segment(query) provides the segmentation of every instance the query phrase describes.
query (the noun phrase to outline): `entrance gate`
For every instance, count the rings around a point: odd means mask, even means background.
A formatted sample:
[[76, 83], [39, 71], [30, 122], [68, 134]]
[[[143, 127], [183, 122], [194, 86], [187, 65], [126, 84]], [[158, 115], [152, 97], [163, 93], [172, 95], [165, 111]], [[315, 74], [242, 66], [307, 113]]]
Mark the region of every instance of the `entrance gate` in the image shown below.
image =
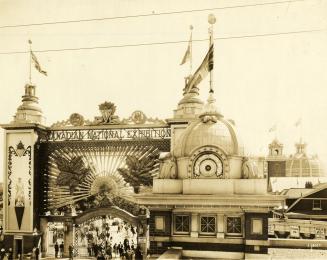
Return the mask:
[[134, 198], [135, 194], [151, 188], [153, 179], [159, 171], [159, 164], [158, 160], [160, 152], [166, 152], [170, 150], [170, 129], [163, 121], [157, 120], [148, 121], [141, 111], [134, 112], [134, 122], [132, 119], [119, 121], [112, 113], [107, 117], [105, 109], [101, 110], [103, 117], [96, 118], [95, 124], [82, 121], [80, 115], [74, 113], [68, 121], [56, 124], [46, 131], [40, 132], [38, 142], [38, 165], [37, 174], [41, 182], [39, 195], [41, 210], [40, 230], [43, 238], [42, 252], [47, 252], [46, 230], [49, 222], [58, 222], [63, 223], [64, 233], [65, 255], [68, 255], [68, 245], [75, 245], [75, 255], [79, 255], [77, 243], [80, 232], [79, 227], [82, 223], [95, 217], [108, 215], [119, 218], [137, 227], [137, 242], [145, 255], [149, 243], [148, 234], [148, 225], [149, 211], [141, 205], [137, 204]]
[[[117, 207], [110, 207], [106, 208], [93, 209], [73, 219], [75, 229], [74, 236], [74, 243], [75, 255], [78, 256], [82, 253], [78, 251], [78, 247], [82, 230], [82, 224], [89, 220], [98, 218], [102, 218], [102, 220], [105, 220], [105, 216], [109, 216], [113, 218], [118, 218], [122, 220], [132, 226], [136, 228], [135, 230], [137, 239], [137, 243], [135, 245], [135, 249], [137, 244], [146, 255], [148, 240], [148, 221], [149, 215], [143, 215], [135, 216], [130, 213], [123, 210]], [[111, 233], [110, 236], [114, 236], [118, 234], [118, 231], [114, 233], [113, 234], [113, 230], [110, 230]], [[125, 230], [121, 230], [122, 233]]]

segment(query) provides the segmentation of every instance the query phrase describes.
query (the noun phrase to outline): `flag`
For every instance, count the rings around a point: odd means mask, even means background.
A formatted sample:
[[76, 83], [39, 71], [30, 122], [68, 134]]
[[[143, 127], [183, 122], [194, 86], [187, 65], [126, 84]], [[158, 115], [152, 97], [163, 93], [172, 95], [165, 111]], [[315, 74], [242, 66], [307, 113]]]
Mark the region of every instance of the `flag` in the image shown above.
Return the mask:
[[276, 124], [272, 126], [269, 130], [269, 132], [273, 132], [277, 130], [277, 125]]
[[204, 59], [199, 67], [194, 74], [190, 79], [188, 83], [188, 88], [189, 90], [197, 86], [207, 75], [213, 68], [214, 66], [214, 46], [212, 43]]
[[36, 56], [35, 55], [32, 51], [30, 51], [32, 62], [33, 60], [34, 66], [38, 71], [46, 76], [47, 76], [47, 72], [41, 69], [41, 67], [38, 61]]
[[294, 123], [295, 127], [297, 127], [302, 123], [302, 119], [300, 117], [295, 123], [295, 125]]
[[189, 40], [188, 46], [183, 58], [181, 63], [179, 64], [181, 65], [185, 64], [187, 61], [191, 60], [191, 53], [192, 37], [192, 32]]

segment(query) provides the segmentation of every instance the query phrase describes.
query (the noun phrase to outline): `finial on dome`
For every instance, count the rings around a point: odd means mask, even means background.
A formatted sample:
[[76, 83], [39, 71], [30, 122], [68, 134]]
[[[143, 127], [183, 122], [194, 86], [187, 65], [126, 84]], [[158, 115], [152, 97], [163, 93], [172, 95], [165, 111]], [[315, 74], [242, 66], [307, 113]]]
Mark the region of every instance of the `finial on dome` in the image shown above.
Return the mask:
[[304, 142], [303, 142], [302, 138], [300, 138], [300, 142], [299, 142], [295, 144], [296, 148], [296, 154], [298, 155], [302, 154], [300, 155], [305, 155], [306, 153], [306, 148], [307, 144]]
[[218, 109], [216, 105], [216, 100], [214, 96], [214, 92], [212, 91], [209, 92], [209, 98], [208, 96], [207, 102], [204, 106], [203, 111], [200, 116], [200, 119], [205, 123], [210, 123], [208, 122], [215, 123], [219, 120], [218, 119], [222, 117], [222, 115]]

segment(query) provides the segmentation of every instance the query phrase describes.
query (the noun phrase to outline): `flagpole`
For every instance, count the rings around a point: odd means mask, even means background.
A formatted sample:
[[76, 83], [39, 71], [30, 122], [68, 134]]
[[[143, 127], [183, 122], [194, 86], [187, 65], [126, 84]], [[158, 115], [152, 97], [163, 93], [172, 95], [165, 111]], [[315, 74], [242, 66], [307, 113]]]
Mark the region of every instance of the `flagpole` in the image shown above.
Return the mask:
[[[208, 19], [208, 23], [210, 24], [209, 33], [209, 48], [210, 48], [214, 41], [213, 40], [213, 25], [215, 24], [216, 20], [215, 16], [213, 14], [209, 14]], [[209, 93], [214, 93], [213, 86], [213, 70], [211, 70], [210, 73], [210, 82], [209, 80], [210, 89]]]
[[191, 34], [190, 39], [190, 72], [189, 74], [191, 77], [192, 73], [192, 57], [193, 53], [192, 48], [192, 33], [193, 27], [194, 26], [190, 25]]
[[32, 58], [31, 57], [32, 47], [31, 49], [32, 41], [30, 40], [28, 41], [29, 45], [29, 50], [30, 48], [29, 55], [30, 53], [29, 57], [30, 55], [29, 66], [29, 82], [32, 86], [31, 70], [32, 59], [31, 61]]

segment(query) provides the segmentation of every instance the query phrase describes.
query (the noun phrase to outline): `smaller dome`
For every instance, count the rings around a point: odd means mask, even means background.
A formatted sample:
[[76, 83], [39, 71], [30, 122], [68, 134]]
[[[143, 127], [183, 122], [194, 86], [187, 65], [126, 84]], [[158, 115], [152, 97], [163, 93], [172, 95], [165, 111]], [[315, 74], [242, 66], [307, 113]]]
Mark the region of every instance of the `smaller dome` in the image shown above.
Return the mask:
[[307, 155], [305, 150], [306, 146], [306, 144], [301, 141], [301, 142], [296, 144], [296, 146], [297, 152], [286, 161], [286, 177], [326, 177], [326, 175], [324, 171], [321, 163], [317, 156], [309, 156]]

